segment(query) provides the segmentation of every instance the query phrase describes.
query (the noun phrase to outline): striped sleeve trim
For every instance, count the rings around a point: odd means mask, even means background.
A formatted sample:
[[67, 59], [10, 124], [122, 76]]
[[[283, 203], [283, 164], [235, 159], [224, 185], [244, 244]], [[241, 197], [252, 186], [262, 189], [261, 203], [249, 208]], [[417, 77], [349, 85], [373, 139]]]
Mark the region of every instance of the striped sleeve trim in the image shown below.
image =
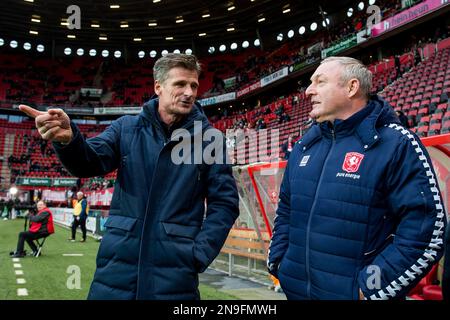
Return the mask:
[[433, 232], [431, 240], [421, 257], [398, 278], [394, 280], [385, 288], [378, 291], [369, 297], [370, 300], [387, 300], [395, 297], [401, 290], [409, 285], [418, 277], [423, 276], [424, 271], [428, 268], [429, 264], [435, 262], [437, 255], [437, 251], [442, 249], [443, 245], [443, 240], [445, 212], [443, 208], [442, 201], [434, 174], [421, 146], [416, 140], [413, 134], [403, 127], [396, 124], [391, 124], [387, 126], [398, 131], [403, 135], [406, 136], [418, 155], [419, 159], [422, 163], [429, 181], [429, 187], [434, 197], [434, 203], [437, 214]]

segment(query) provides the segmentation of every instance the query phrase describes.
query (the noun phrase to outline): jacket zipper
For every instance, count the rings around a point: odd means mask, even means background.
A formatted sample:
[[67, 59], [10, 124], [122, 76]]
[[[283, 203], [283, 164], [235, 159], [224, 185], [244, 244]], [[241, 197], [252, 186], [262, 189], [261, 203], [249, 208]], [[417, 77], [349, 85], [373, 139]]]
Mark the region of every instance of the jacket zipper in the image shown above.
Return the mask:
[[306, 255], [305, 260], [306, 264], [307, 284], [307, 297], [310, 298], [311, 296], [310, 292], [311, 290], [310, 268], [309, 255], [310, 226], [312, 218], [313, 213], [316, 205], [318, 196], [318, 192], [322, 182], [324, 172], [328, 161], [332, 153], [335, 143], [335, 133], [334, 129], [331, 129], [332, 137], [332, 143], [331, 147], [328, 152], [327, 156], [322, 167], [321, 173], [319, 179], [316, 190], [313, 203], [311, 209], [308, 220], [306, 238]]
[[148, 212], [149, 204], [151, 197], [150, 197], [153, 185], [154, 178], [156, 173], [156, 169], [159, 158], [163, 150], [167, 143], [167, 141], [163, 132], [162, 133], [162, 128], [160, 128], [157, 124], [156, 126], [158, 133], [156, 134], [162, 134], [164, 145], [159, 151], [155, 164], [155, 168], [152, 175], [152, 178], [149, 190], [148, 198], [147, 200], [145, 212], [144, 219], [141, 232], [140, 243], [138, 261], [137, 282], [136, 297], [136, 299], [139, 299], [140, 291], [139, 293], [140, 275], [141, 260], [142, 252], [142, 247], [144, 234]]
[[[170, 141], [166, 136], [162, 128], [159, 123], [150, 118], [150, 120], [157, 129], [157, 134], [162, 138], [164, 145], [160, 150], [157, 157], [155, 164], [155, 168], [152, 175], [152, 178], [149, 190], [143, 223], [142, 228], [140, 242], [138, 262], [137, 278], [136, 299], [138, 299], [140, 294], [139, 290], [140, 278], [140, 270], [141, 264], [142, 248], [144, 233], [147, 218], [147, 214], [149, 209], [149, 203], [150, 203], [153, 186], [154, 178], [157, 171], [158, 164], [160, 156], [164, 149]], [[189, 128], [190, 125], [182, 127], [185, 129]], [[204, 128], [202, 126], [202, 131]]]

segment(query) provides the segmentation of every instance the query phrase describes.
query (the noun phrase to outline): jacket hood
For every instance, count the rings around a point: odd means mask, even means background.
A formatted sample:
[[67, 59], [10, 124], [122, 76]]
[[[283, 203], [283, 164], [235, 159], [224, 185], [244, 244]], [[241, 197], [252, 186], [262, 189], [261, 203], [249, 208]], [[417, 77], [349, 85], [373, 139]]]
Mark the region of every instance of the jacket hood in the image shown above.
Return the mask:
[[388, 102], [377, 95], [372, 95], [369, 100], [366, 106], [361, 110], [345, 120], [336, 119], [332, 126], [329, 122], [317, 123], [311, 127], [311, 128], [300, 141], [303, 146], [307, 148], [323, 136], [331, 136], [331, 128], [333, 127], [337, 136], [341, 135], [356, 134], [359, 138], [365, 149], [369, 149], [371, 147], [379, 140], [380, 136], [377, 128], [393, 123], [400, 124], [400, 122], [395, 112]]

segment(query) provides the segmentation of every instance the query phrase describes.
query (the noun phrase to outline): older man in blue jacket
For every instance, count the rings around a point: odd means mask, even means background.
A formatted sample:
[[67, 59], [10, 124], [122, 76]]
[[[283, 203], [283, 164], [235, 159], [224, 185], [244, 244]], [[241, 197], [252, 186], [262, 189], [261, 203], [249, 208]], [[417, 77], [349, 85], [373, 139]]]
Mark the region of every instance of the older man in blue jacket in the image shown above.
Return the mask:
[[[100, 246], [97, 258], [97, 268], [89, 293], [89, 299], [199, 299], [198, 282], [198, 273], [203, 272], [218, 254], [238, 214], [238, 196], [230, 165], [225, 161], [226, 152], [216, 149], [216, 145], [225, 147], [224, 136], [211, 127], [200, 106], [194, 103], [197, 93], [200, 68], [196, 57], [182, 54], [168, 54], [157, 61], [154, 66], [155, 91], [158, 96], [144, 105], [141, 114], [134, 116], [124, 116], [113, 122], [109, 128], [98, 136], [85, 141], [77, 127], [61, 109], [52, 109], [44, 113], [25, 106], [19, 108], [35, 119], [37, 128], [44, 139], [52, 140], [60, 160], [71, 173], [79, 177], [101, 176], [118, 168], [118, 173], [110, 209], [110, 215], [105, 225], [107, 229]], [[210, 142], [204, 137], [203, 133], [220, 138]], [[190, 155], [194, 155], [194, 161], [189, 161]], [[205, 152], [212, 149], [216, 152]]]
[[332, 57], [324, 60], [311, 77], [311, 84], [306, 91], [312, 102], [311, 118], [315, 119], [316, 123], [295, 146], [291, 154], [281, 187], [280, 197], [268, 259], [269, 271], [279, 278], [283, 290], [289, 299], [326, 299], [330, 300], [385, 299], [402, 298], [409, 292], [442, 256], [444, 230], [446, 223], [446, 216], [431, 160], [420, 139], [401, 125], [393, 110], [387, 103], [377, 96], [369, 96], [372, 81], [370, 71], [356, 59], [345, 57]]

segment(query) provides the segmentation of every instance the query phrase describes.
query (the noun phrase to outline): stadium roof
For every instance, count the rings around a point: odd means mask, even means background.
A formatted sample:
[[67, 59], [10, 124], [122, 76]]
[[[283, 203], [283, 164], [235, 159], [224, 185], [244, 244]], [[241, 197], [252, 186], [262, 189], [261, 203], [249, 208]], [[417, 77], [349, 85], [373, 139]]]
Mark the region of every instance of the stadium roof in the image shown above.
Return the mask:
[[[206, 46], [213, 44], [217, 45], [219, 41], [237, 42], [245, 40], [252, 42], [257, 38], [263, 38], [291, 28], [297, 30], [302, 23], [307, 27], [315, 20], [320, 27], [323, 17], [319, 11], [324, 11], [329, 16], [337, 12], [345, 11], [351, 6], [355, 7], [359, 1], [351, 0], [332, 1], [318, 0], [313, 2], [302, 0], [232, 0], [228, 1], [218, 0], [112, 0], [106, 1], [88, 0], [2, 0], [0, 4], [0, 37], [28, 41], [54, 42], [58, 45], [80, 45], [94, 47], [115, 47], [119, 49], [126, 47], [141, 47], [145, 49], [177, 48], [182, 49]], [[80, 7], [81, 29], [69, 29], [66, 21], [75, 11], [71, 10], [67, 14], [67, 8], [72, 5]], [[110, 7], [117, 4], [118, 8]]]

